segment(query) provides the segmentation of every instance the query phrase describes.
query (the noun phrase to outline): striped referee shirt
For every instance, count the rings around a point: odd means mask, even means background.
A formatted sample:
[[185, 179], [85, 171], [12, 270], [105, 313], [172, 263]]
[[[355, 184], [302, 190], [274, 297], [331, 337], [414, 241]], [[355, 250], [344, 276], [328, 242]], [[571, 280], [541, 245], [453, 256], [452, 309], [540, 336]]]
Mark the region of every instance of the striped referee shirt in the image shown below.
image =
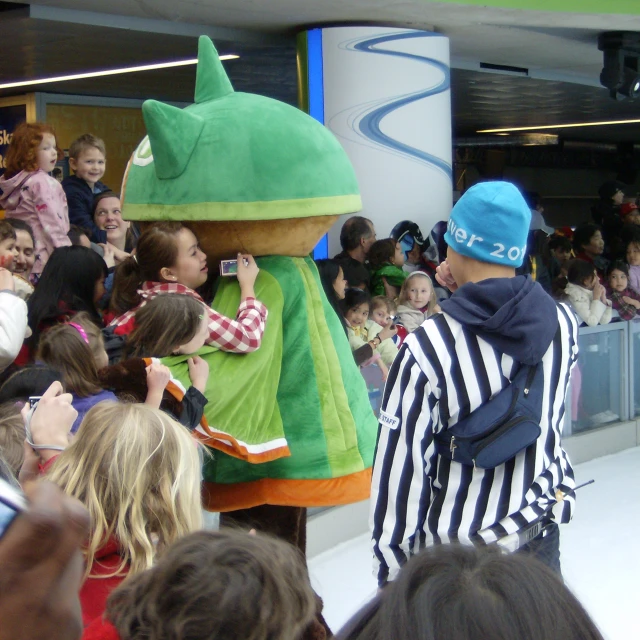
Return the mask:
[[[464, 544], [488, 544], [517, 532], [536, 520], [553, 504], [550, 514], [554, 522], [565, 523], [571, 519], [574, 505], [574, 480], [572, 467], [561, 443], [565, 397], [572, 367], [577, 360], [577, 321], [567, 306], [560, 304], [557, 309], [560, 330], [543, 356], [544, 394], [540, 438], [501, 467], [489, 470], [467, 466], [436, 456], [433, 435], [464, 418], [507, 386], [520, 365], [512, 357], [500, 352], [445, 312], [431, 318], [407, 338], [391, 369], [384, 395], [373, 472], [370, 521], [376, 570], [380, 585], [392, 579], [411, 555], [428, 545], [457, 541]], [[555, 502], [557, 489], [567, 495], [563, 501]]]

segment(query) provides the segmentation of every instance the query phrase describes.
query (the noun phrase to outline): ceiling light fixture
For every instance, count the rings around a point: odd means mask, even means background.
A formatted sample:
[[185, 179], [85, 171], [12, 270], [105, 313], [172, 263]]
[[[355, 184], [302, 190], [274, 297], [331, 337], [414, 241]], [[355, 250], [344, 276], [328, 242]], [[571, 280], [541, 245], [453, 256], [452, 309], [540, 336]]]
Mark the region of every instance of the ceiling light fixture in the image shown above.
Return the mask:
[[[74, 74], [7, 83], [0, 84], [0, 89], [5, 89], [51, 83], [107, 76], [153, 70], [192, 65], [198, 64], [197, 58], [192, 59], [127, 67], [98, 71]], [[233, 54], [219, 56], [220, 60], [227, 60], [238, 59], [240, 56]]]
[[477, 133], [497, 133], [523, 131], [531, 131], [550, 130], [568, 128], [576, 128], [585, 127], [604, 126], [634, 124], [640, 124], [640, 119], [633, 119], [631, 120], [622, 120], [606, 121], [590, 122], [548, 125], [517, 127], [494, 129], [478, 130]]

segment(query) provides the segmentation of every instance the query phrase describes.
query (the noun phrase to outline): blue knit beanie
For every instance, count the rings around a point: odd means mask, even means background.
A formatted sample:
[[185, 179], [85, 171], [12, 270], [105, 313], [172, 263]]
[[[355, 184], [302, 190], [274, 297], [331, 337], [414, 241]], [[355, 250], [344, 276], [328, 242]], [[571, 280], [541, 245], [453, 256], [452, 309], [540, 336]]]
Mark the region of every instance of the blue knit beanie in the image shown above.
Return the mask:
[[492, 181], [478, 184], [469, 189], [454, 206], [447, 225], [447, 231], [444, 238], [447, 244], [458, 253], [479, 261], [509, 266], [516, 268], [522, 265], [527, 246], [527, 238], [532, 213], [519, 190], [511, 183], [500, 181]]

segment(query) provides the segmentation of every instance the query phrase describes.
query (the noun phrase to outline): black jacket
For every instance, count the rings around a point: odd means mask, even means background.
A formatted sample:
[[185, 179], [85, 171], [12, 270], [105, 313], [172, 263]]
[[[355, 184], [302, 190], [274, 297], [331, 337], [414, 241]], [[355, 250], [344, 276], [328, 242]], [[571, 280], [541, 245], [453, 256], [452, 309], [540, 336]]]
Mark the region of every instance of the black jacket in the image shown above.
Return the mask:
[[67, 199], [70, 224], [79, 226], [91, 233], [90, 240], [96, 243], [107, 243], [106, 231], [100, 230], [95, 224], [93, 218], [93, 205], [95, 194], [110, 190], [103, 182], [97, 182], [95, 186], [96, 190], [94, 194], [86, 181], [74, 175], [70, 175], [62, 181], [62, 186], [65, 192]]

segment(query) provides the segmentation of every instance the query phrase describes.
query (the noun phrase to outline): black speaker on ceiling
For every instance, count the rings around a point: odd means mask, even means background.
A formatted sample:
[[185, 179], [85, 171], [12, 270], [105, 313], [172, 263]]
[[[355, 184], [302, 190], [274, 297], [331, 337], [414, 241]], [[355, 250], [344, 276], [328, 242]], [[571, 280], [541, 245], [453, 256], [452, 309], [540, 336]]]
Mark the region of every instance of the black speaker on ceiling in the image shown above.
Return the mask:
[[614, 100], [634, 99], [640, 95], [640, 33], [616, 31], [601, 33], [598, 37], [598, 49], [603, 51], [604, 65], [600, 75], [600, 83], [609, 90], [610, 95]]

